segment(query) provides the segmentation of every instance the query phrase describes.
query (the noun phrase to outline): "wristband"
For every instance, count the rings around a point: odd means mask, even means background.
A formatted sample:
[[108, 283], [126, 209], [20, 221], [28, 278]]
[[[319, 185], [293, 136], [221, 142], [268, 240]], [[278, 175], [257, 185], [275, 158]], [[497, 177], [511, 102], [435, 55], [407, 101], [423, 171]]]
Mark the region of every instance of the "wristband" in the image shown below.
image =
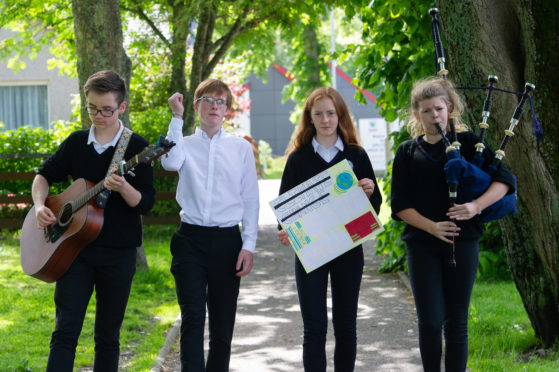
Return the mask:
[[175, 117], [175, 116], [181, 118], [181, 120], [183, 115], [179, 113], [175, 112], [172, 112], [172, 116]]

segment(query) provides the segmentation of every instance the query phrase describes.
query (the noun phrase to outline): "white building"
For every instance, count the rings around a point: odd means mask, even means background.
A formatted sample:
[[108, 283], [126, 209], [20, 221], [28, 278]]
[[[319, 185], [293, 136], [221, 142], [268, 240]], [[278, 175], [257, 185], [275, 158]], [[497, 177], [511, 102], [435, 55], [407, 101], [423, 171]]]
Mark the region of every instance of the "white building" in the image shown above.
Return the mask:
[[[70, 78], [66, 75], [61, 75], [58, 69], [48, 70], [47, 65], [49, 59], [54, 57], [48, 52], [48, 46], [44, 46], [35, 59], [24, 59], [27, 68], [20, 70], [16, 73], [8, 67], [6, 62], [0, 64], [0, 122], [4, 123], [4, 129], [12, 129], [25, 125], [48, 127], [51, 122], [57, 120], [69, 120], [71, 112], [71, 101], [78, 92], [78, 79]], [[0, 41], [10, 35], [9, 31], [0, 29]]]

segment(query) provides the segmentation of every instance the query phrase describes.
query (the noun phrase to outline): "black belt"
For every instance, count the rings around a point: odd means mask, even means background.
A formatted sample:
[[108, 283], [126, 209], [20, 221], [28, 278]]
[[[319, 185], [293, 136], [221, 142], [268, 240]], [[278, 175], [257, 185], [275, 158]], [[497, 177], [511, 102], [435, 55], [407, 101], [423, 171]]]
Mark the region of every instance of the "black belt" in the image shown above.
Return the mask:
[[224, 233], [239, 232], [239, 226], [235, 225], [230, 227], [208, 226], [203, 226], [191, 224], [185, 222], [181, 222], [179, 232], [185, 234], [189, 232], [212, 233]]

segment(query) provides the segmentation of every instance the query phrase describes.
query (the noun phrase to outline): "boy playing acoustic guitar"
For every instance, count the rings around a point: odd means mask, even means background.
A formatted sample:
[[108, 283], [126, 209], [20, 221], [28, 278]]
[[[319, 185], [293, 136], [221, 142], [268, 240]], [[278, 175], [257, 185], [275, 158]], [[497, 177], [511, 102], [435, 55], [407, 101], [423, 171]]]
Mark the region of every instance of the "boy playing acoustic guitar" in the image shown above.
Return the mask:
[[[88, 79], [84, 87], [88, 112], [93, 124], [90, 129], [76, 131], [68, 136], [55, 153], [44, 162], [33, 182], [32, 191], [38, 228], [42, 229], [57, 222], [57, 217], [45, 204], [51, 183], [67, 181], [69, 175], [74, 180], [82, 178], [94, 183], [104, 181], [104, 186], [111, 194], [105, 194], [104, 221], [89, 221], [103, 224], [98, 237], [84, 247], [64, 274], [57, 280], [54, 297], [56, 312], [55, 328], [50, 343], [47, 371], [72, 371], [76, 348], [89, 301], [94, 289], [96, 293], [95, 348], [94, 371], [117, 371], [119, 356], [119, 335], [135, 271], [136, 247], [141, 246], [142, 228], [140, 215], [148, 212], [154, 204], [153, 171], [147, 164], [139, 164], [134, 170], [134, 175], [121, 176], [108, 172], [111, 164], [118, 156], [113, 157], [116, 148], [125, 149], [123, 159], [128, 160], [141, 151], [149, 144], [144, 138], [125, 129], [118, 117], [126, 108], [125, 96], [126, 90], [125, 83], [119, 75], [112, 71], [107, 70], [95, 73]], [[121, 136], [128, 137], [128, 147], [118, 143]]]

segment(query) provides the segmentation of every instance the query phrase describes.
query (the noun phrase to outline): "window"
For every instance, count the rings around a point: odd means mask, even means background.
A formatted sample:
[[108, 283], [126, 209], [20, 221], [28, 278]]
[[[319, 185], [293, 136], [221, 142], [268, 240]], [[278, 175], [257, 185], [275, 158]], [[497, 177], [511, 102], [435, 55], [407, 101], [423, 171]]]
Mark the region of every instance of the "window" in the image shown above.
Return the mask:
[[29, 125], [35, 127], [41, 126], [47, 129], [49, 124], [48, 115], [48, 98], [47, 85], [5, 85], [0, 87], [0, 122], [3, 122], [5, 130], [18, 128], [25, 125]]

